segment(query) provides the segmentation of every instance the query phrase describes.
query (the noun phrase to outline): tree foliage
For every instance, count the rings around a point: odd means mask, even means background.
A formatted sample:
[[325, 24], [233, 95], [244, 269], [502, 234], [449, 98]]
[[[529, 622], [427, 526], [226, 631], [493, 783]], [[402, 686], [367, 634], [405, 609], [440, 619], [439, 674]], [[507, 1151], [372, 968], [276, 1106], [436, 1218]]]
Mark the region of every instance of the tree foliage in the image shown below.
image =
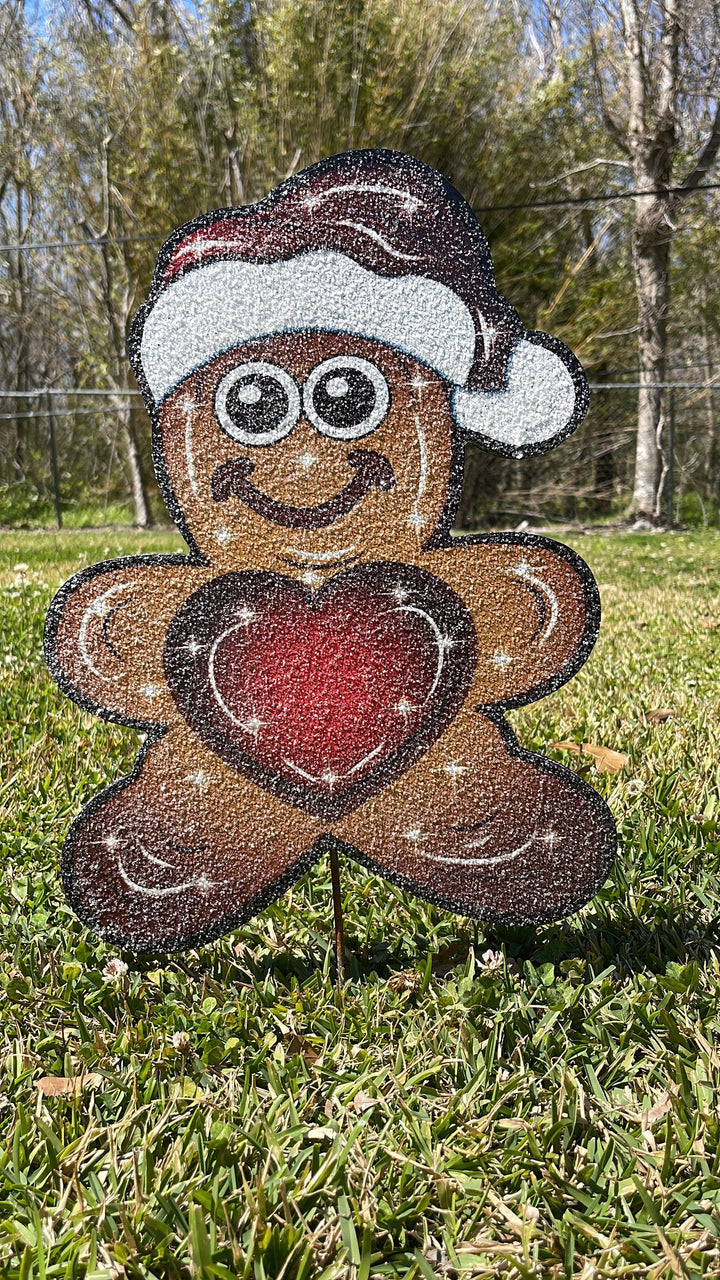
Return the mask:
[[[0, 385], [6, 391], [29, 391], [38, 386], [102, 387], [114, 393], [102, 412], [68, 399], [59, 423], [63, 497], [82, 506], [90, 497], [131, 502], [137, 524], [157, 514], [144, 416], [123, 393], [134, 386], [123, 350], [129, 321], [147, 289], [157, 248], [172, 228], [206, 208], [256, 201], [287, 175], [327, 153], [380, 144], [410, 151], [447, 174], [476, 207], [490, 240], [500, 286], [529, 324], [554, 331], [578, 351], [592, 377], [637, 368], [638, 307], [633, 269], [637, 214], [631, 203], [581, 203], [598, 193], [627, 191], [639, 177], [627, 139], [628, 84], [623, 16], [631, 0], [539, 6], [480, 0], [212, 0], [188, 8], [179, 0], [52, 0], [36, 10], [16, 0], [0, 16], [0, 235], [5, 245], [26, 245], [0, 252]], [[588, 511], [617, 503], [627, 482], [616, 466], [601, 495], [593, 479], [599, 457], [627, 449], [633, 425], [626, 412], [617, 429], [591, 423], [561, 461], [517, 463], [470, 453], [464, 522], [480, 519], [497, 494], [513, 492], [520, 508], [539, 493], [550, 514], [574, 514], [570, 492], [583, 493]], [[668, 314], [668, 366], [703, 350], [706, 370], [717, 367], [718, 325], [714, 196], [695, 194], [673, 242], [674, 300]], [[707, 43], [714, 7], [699, 0], [680, 33], [673, 162], [662, 181], [698, 162], [711, 127], [717, 51]], [[0, 401], [0, 519], [24, 514], [48, 497], [46, 419], [27, 416], [44, 408], [38, 401]], [[709, 410], [701, 448], [703, 501], [713, 500], [716, 443]], [[657, 106], [652, 41], [661, 30], [656, 14], [646, 33], [647, 96], [653, 112]], [[65, 241], [63, 249], [27, 249], [27, 245]], [[537, 202], [578, 201], [557, 208]]]

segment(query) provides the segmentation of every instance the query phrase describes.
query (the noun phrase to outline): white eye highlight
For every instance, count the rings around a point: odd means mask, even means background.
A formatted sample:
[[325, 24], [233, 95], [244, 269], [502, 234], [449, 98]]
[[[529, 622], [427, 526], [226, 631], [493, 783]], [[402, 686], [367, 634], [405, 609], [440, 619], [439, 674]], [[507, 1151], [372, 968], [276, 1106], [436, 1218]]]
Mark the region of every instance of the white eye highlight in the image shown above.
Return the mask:
[[246, 384], [241, 384], [236, 390], [237, 399], [242, 403], [248, 405], [257, 403], [262, 397], [262, 388], [255, 382], [251, 382]]
[[329, 379], [325, 384], [327, 393], [331, 397], [335, 398], [346, 395], [350, 389], [350, 385], [345, 377], [336, 376]]
[[214, 408], [216, 418], [220, 426], [231, 438], [244, 445], [263, 446], [274, 444], [289, 435], [299, 420], [301, 410], [300, 395], [297, 385], [285, 370], [269, 362], [249, 361], [235, 367], [222, 378], [215, 393]]
[[326, 437], [341, 440], [359, 439], [373, 431], [384, 420], [390, 405], [390, 391], [388, 383], [381, 371], [370, 361], [354, 356], [344, 355], [331, 358], [318, 365], [308, 376], [303, 389], [303, 405], [306, 416], [315, 428]]

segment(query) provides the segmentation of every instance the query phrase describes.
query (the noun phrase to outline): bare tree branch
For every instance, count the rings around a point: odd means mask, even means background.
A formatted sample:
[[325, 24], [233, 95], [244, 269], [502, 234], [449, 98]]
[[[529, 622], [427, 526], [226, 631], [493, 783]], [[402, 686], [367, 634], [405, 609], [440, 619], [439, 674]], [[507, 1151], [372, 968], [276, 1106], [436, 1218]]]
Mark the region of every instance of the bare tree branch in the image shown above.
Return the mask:
[[601, 106], [601, 112], [603, 123], [606, 129], [618, 147], [627, 155], [631, 156], [631, 149], [629, 145], [626, 131], [620, 118], [603, 102]]
[[[105, 6], [114, 12], [126, 28], [132, 33], [133, 27], [132, 13], [122, 5], [115, 0], [104, 0]], [[101, 17], [102, 5], [95, 4], [90, 0], [83, 0], [83, 4], [91, 20]]]
[[640, 19], [637, 0], [619, 0], [620, 9], [625, 33], [626, 74], [629, 103], [628, 128], [628, 143], [630, 152], [637, 161], [643, 148], [646, 137], [647, 125], [647, 80]]
[[719, 101], [708, 140], [695, 166], [680, 184], [683, 190], [690, 192], [694, 190], [708, 171], [712, 168], [720, 148], [720, 103]]
[[567, 178], [586, 172], [603, 165], [614, 165], [626, 168], [630, 168], [630, 164], [628, 160], [624, 160], [608, 158], [597, 158], [587, 163], [566, 171], [548, 180], [541, 182], [531, 182], [529, 185], [530, 189], [542, 189], [554, 185]]

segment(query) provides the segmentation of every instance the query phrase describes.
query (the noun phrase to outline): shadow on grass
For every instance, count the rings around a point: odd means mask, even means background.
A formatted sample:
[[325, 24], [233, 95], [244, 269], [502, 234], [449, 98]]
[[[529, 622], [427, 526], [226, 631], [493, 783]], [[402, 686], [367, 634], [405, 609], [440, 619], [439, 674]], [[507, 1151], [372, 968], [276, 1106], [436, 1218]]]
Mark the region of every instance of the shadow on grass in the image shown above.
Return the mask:
[[534, 965], [576, 959], [586, 961], [596, 967], [613, 965], [619, 973], [664, 973], [668, 962], [686, 963], [690, 960], [702, 961], [708, 958], [717, 945], [719, 920], [708, 920], [699, 908], [695, 913], [688, 911], [660, 916], [647, 920], [629, 914], [611, 919], [589, 921], [577, 927], [567, 921], [541, 931], [530, 928], [507, 929], [490, 927], [485, 932], [487, 947], [503, 951], [519, 963], [530, 960]]
[[[574, 925], [571, 920], [540, 928], [499, 926], [468, 922], [439, 947], [432, 935], [417, 934], [398, 947], [382, 936], [362, 942], [349, 931], [346, 935], [346, 976], [352, 981], [399, 981], [429, 973], [439, 979], [466, 963], [472, 946], [475, 954], [475, 974], [482, 972], [484, 952], [502, 953], [521, 969], [528, 961], [533, 967], [575, 960], [586, 962], [596, 971], [613, 966], [617, 974], [663, 974], [669, 963], [704, 962], [717, 948], [720, 931], [720, 917], [711, 919], [702, 910], [673, 913], [666, 903], [666, 910], [649, 920], [616, 909], [614, 917], [596, 918]], [[243, 972], [249, 985], [271, 979], [285, 986], [305, 986], [320, 974], [335, 973], [334, 942], [330, 920], [326, 936], [314, 930], [305, 944], [289, 939], [287, 949], [277, 948], [258, 959], [248, 943], [238, 958], [215, 946], [186, 956], [124, 955], [130, 968], [140, 971], [176, 966], [194, 980], [237, 984]]]

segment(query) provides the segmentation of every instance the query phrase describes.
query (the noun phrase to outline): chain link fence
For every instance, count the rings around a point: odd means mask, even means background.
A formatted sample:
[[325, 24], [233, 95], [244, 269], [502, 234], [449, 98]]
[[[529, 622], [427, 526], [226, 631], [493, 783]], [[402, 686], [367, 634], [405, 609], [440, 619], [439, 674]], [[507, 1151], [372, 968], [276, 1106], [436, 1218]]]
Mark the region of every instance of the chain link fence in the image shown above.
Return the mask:
[[0, 393], [0, 525], [23, 526], [132, 524], [132, 478], [125, 453], [124, 434], [128, 421], [139, 444], [140, 463], [154, 518], [162, 521], [164, 509], [152, 473], [149, 422], [139, 393], [82, 390], [63, 393], [53, 389], [29, 393]]
[[[534, 525], [556, 522], [610, 523], [624, 519], [632, 496], [634, 474], [638, 385], [632, 382], [621, 383], [610, 377], [604, 383], [592, 383], [589, 413], [579, 430], [555, 451], [519, 460], [504, 458], [470, 445], [467, 452], [465, 486], [460, 522], [463, 528], [515, 527], [524, 521]], [[659, 431], [660, 476], [656, 506], [657, 517], [669, 523], [717, 527], [720, 502], [720, 442], [717, 437], [720, 389], [714, 382], [678, 383], [663, 385], [663, 414]]]
[[[161, 522], [167, 518], [152, 475], [149, 421], [137, 392], [49, 391], [0, 394], [0, 525], [22, 527], [132, 524], [132, 479], [123, 448], [123, 425], [129, 425], [138, 446], [140, 465], [153, 519]], [[638, 384], [609, 378], [592, 384], [591, 406], [584, 424], [557, 451], [520, 460], [505, 458], [470, 444], [467, 449], [465, 487], [457, 526], [470, 530], [554, 523], [610, 523], [623, 519], [632, 495]], [[657, 516], [676, 524], [717, 527], [720, 505], [720, 444], [717, 427], [720, 410], [720, 387], [712, 381], [664, 385], [664, 409], [659, 438], [661, 477], [657, 505]]]

